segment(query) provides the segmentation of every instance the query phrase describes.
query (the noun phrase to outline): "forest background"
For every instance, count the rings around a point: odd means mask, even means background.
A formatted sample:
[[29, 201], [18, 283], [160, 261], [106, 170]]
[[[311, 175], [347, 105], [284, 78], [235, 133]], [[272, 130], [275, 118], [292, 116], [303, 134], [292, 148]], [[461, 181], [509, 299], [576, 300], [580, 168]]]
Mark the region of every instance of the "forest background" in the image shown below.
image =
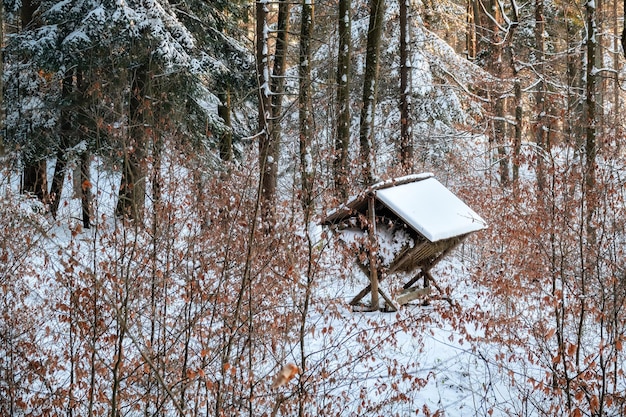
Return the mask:
[[[238, 415], [408, 415], [605, 416], [626, 415], [626, 382], [623, 345], [626, 331], [625, 212], [623, 3], [603, 0], [464, 1], [306, 0], [301, 1], [3, 0], [1, 12], [2, 66], [2, 195], [0, 199], [0, 414], [5, 416]], [[412, 304], [395, 313], [352, 312], [345, 300], [366, 278], [353, 268], [352, 255], [319, 226], [326, 213], [376, 181], [416, 172], [431, 172], [486, 219], [490, 227], [476, 234], [435, 270], [440, 290], [428, 307]], [[295, 363], [300, 372], [284, 386], [272, 387], [272, 377], [287, 363]]]

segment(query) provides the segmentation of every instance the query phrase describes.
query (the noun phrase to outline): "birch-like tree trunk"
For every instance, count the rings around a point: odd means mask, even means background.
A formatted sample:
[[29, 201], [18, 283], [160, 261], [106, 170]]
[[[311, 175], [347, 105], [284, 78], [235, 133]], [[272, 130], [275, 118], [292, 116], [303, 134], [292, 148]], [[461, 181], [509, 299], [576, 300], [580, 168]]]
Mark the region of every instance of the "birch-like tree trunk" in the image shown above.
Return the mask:
[[597, 44], [596, 31], [596, 10], [594, 0], [588, 0], [585, 7], [586, 11], [587, 34], [586, 35], [586, 86], [585, 90], [586, 96], [585, 127], [586, 125], [585, 146], [585, 164], [584, 171], [586, 204], [587, 228], [588, 237], [592, 242], [595, 241], [594, 234], [594, 227], [592, 223], [593, 215], [596, 209], [595, 191], [596, 185], [597, 125], [597, 103], [596, 105], [598, 75], [596, 65]]
[[277, 178], [277, 161], [273, 160], [271, 153], [271, 137], [269, 133], [269, 126], [271, 115], [270, 73], [268, 44], [269, 28], [267, 23], [268, 13], [267, 3], [262, 1], [256, 1], [256, 38], [255, 47], [256, 65], [258, 88], [258, 124], [259, 158], [262, 214], [267, 221], [273, 222], [273, 205], [275, 201]]
[[372, 145], [374, 138], [373, 132], [377, 97], [379, 61], [380, 53], [380, 43], [381, 39], [385, 4], [383, 0], [370, 0], [370, 13], [368, 29], [366, 56], [366, 63], [363, 88], [362, 105], [360, 120], [359, 136], [360, 146], [360, 162], [362, 165], [361, 173], [362, 180], [365, 185], [371, 184], [374, 178], [373, 167], [373, 154]]
[[313, 206], [313, 195], [312, 191], [313, 181], [313, 164], [311, 152], [311, 139], [313, 132], [313, 122], [311, 108], [311, 45], [314, 20], [314, 9], [311, 0], [302, 0], [300, 40], [299, 67], [299, 78], [300, 82], [299, 89], [298, 105], [299, 109], [299, 143], [302, 190], [302, 205], [305, 212], [305, 220], [308, 222]]
[[411, 26], [410, 9], [410, 0], [399, 0], [400, 22], [400, 104], [400, 155], [402, 168], [405, 173], [410, 173], [413, 168], [413, 155], [411, 106], [412, 82], [411, 81], [410, 42], [410, 30]]
[[542, 193], [546, 185], [546, 178], [544, 158], [544, 154], [547, 144], [547, 132], [548, 126], [547, 117], [546, 92], [545, 90], [546, 84], [544, 79], [545, 75], [545, 47], [544, 34], [545, 30], [544, 9], [544, 0], [536, 0], [535, 5], [535, 66], [538, 77], [535, 93], [535, 106], [536, 122], [534, 127], [535, 139], [539, 154], [536, 159], [536, 165], [537, 187], [539, 193]]
[[350, 70], [351, 48], [351, 25], [350, 0], [339, 0], [338, 34], [339, 42], [338, 47], [337, 80], [336, 106], [338, 110], [337, 121], [337, 134], [335, 142], [334, 174], [337, 193], [342, 199], [348, 199], [348, 187], [349, 159], [350, 129], [351, 116], [350, 107]]
[[272, 178], [277, 182], [279, 154], [282, 132], [281, 125], [283, 114], [283, 99], [285, 91], [285, 74], [287, 62], [287, 56], [289, 37], [290, 1], [280, 1], [278, 7], [278, 14], [276, 26], [276, 41], [272, 72], [272, 76], [270, 81], [271, 101], [271, 120], [268, 124], [270, 126], [270, 138], [268, 148], [268, 159], [268, 169], [271, 173]]
[[[0, 157], [4, 156], [5, 152], [4, 141], [4, 121], [5, 117], [4, 102], [4, 94], [3, 96], [4, 88], [3, 78], [4, 76], [4, 55], [3, 50], [5, 49], [0, 47], [0, 133]], [[4, 45], [4, 2], [0, 2], [0, 45]]]
[[[625, 59], [626, 57], [626, 22], [623, 23], [624, 26], [622, 32], [621, 39], [622, 51], [624, 55]], [[626, 0], [624, 0], [623, 5], [623, 10], [625, 14], [626, 12]]]

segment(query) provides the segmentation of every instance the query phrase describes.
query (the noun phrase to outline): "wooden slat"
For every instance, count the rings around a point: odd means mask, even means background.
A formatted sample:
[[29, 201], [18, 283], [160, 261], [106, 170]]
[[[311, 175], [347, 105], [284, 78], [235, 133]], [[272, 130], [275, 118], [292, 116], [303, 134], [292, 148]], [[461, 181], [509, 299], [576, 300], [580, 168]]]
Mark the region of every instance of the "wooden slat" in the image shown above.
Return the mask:
[[431, 292], [431, 287], [426, 287], [424, 288], [410, 288], [404, 291], [396, 298], [396, 302], [401, 306], [406, 304], [418, 298], [428, 296]]

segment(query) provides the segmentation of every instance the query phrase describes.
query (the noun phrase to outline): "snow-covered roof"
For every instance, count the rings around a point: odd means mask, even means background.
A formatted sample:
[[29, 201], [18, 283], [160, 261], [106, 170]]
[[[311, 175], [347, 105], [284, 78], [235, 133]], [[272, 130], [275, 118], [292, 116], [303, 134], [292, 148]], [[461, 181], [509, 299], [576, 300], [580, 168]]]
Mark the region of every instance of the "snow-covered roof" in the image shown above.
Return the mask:
[[382, 202], [407, 224], [432, 242], [459, 236], [486, 228], [486, 222], [475, 212], [437, 180], [433, 177], [422, 180], [403, 184], [374, 191], [376, 198]]
[[430, 174], [430, 173], [406, 176], [386, 181], [373, 185], [360, 195], [351, 199], [346, 203], [328, 215], [323, 223], [330, 224], [352, 216], [357, 212], [364, 213], [367, 209], [367, 198], [372, 195], [396, 215], [404, 222], [431, 242], [435, 242], [463, 235], [486, 228], [486, 222], [474, 211]]

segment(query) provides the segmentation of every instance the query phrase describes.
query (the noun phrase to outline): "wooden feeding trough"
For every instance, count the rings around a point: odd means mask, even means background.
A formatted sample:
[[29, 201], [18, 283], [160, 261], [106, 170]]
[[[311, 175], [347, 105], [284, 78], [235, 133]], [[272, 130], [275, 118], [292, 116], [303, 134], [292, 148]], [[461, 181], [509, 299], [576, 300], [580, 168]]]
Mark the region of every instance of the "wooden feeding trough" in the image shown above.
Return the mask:
[[[471, 233], [486, 228], [486, 223], [483, 219], [430, 174], [426, 173], [407, 176], [375, 184], [328, 215], [322, 223], [333, 230], [340, 240], [355, 250], [357, 264], [369, 278], [369, 284], [353, 298], [350, 304], [356, 307], [362, 305], [361, 300], [371, 292], [371, 310], [379, 310], [379, 295], [384, 298], [387, 311], [396, 311], [400, 306], [422, 297], [427, 302], [431, 289], [431, 284], [440, 290], [429, 271]], [[378, 284], [386, 277], [397, 272], [414, 275], [392, 299]], [[421, 278], [423, 282], [422, 287], [415, 286]]]

